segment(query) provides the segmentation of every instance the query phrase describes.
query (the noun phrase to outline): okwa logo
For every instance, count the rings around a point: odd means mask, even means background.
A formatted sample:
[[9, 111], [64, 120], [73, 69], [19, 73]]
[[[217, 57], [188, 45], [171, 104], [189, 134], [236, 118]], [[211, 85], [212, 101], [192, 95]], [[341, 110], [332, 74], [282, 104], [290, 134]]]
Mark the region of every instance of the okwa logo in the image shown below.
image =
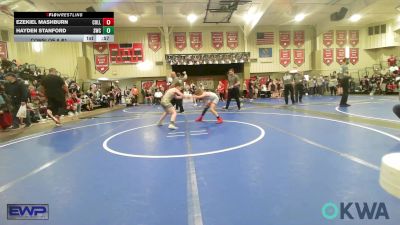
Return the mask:
[[339, 207], [332, 202], [327, 202], [329, 203], [324, 204], [321, 210], [323, 217], [329, 220], [332, 220], [339, 217], [340, 215], [340, 219], [348, 219], [352, 220], [357, 219], [363, 220], [368, 219], [368, 220], [375, 219], [373, 220], [384, 219], [390, 219], [385, 203], [379, 202], [374, 202], [371, 204], [364, 202], [361, 203], [357, 202], [346, 202], [348, 203], [341, 202]]

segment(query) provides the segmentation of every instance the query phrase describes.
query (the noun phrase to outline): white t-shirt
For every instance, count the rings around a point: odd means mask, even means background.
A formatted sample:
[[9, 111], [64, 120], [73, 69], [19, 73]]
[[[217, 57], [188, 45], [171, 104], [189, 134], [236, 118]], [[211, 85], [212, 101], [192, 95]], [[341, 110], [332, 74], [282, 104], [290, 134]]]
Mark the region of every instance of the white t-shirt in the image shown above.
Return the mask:
[[261, 91], [266, 92], [267, 90], [267, 88], [265, 84], [263, 84], [261, 88]]
[[157, 98], [161, 98], [163, 96], [162, 92], [158, 91], [156, 93], [155, 91], [154, 97]]

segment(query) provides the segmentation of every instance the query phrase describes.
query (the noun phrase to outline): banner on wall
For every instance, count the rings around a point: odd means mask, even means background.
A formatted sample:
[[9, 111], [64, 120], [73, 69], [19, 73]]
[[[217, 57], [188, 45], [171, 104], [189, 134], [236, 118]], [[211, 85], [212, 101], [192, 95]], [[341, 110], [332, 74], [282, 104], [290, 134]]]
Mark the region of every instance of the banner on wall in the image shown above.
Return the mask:
[[107, 48], [107, 43], [105, 42], [95, 42], [94, 44], [93, 42], [93, 47], [96, 51], [100, 53], [104, 52]]
[[217, 50], [221, 49], [223, 46], [223, 32], [211, 32], [211, 40], [213, 48]]
[[259, 84], [262, 85], [266, 84], [267, 82], [267, 77], [260, 77], [259, 80]]
[[304, 30], [299, 30], [301, 31], [294, 31], [294, 45], [298, 48], [302, 47], [304, 45], [305, 41], [305, 34]]
[[285, 67], [287, 67], [291, 62], [291, 50], [289, 49], [280, 49], [280, 64]]
[[274, 43], [274, 32], [257, 32], [256, 37], [256, 45], [273, 45]]
[[323, 34], [323, 43], [326, 47], [330, 47], [333, 43], [333, 41], [334, 35], [333, 30], [331, 30]]
[[354, 48], [359, 42], [359, 31], [357, 30], [350, 30], [349, 33], [349, 42]]
[[192, 48], [197, 51], [201, 48], [202, 48], [202, 32], [191, 32], [189, 33], [190, 39], [190, 44], [191, 48]]
[[330, 49], [323, 49], [323, 60], [324, 64], [328, 65], [329, 66], [334, 60], [334, 55], [333, 57], [334, 52], [332, 48], [328, 48]]
[[290, 39], [291, 39], [290, 35], [290, 31], [280, 31], [279, 34], [279, 42], [282, 48], [287, 48], [290, 44]]
[[336, 61], [338, 64], [342, 64], [345, 60], [345, 48], [336, 48]]
[[142, 43], [109, 43], [108, 48], [109, 46], [110, 56], [110, 62], [114, 64], [131, 64], [145, 61], [144, 60], [143, 47]]
[[0, 60], [4, 58], [7, 59], [8, 59], [8, 55], [7, 44], [8, 43], [0, 41]]
[[347, 31], [345, 30], [337, 30], [336, 33], [336, 44], [340, 47], [344, 46], [347, 42]]
[[232, 48], [232, 50], [237, 48], [238, 46], [238, 32], [226, 32], [227, 36], [227, 45], [231, 50]]
[[352, 63], [354, 65], [358, 63], [359, 59], [359, 48], [350, 48], [350, 56], [349, 60], [351, 64]]
[[107, 71], [109, 70], [109, 56], [105, 54], [99, 54], [95, 55], [95, 67], [96, 71], [97, 71], [103, 74]]
[[303, 49], [294, 49], [293, 52], [294, 58], [294, 62], [297, 66], [301, 66], [305, 61], [305, 50]]
[[165, 80], [157, 80], [156, 82], [156, 86], [159, 87], [161, 86], [165, 88], [163, 89], [166, 90], [168, 89], [167, 81]]
[[154, 51], [155, 52], [157, 52], [161, 47], [161, 33], [148, 33], [148, 47]]
[[146, 81], [141, 81], [141, 88], [144, 90], [146, 90], [152, 87], [154, 83], [154, 81], [152, 80], [144, 80]]
[[186, 48], [187, 45], [186, 40], [186, 33], [184, 32], [174, 32], [174, 39], [176, 50], [177, 48], [180, 52], [181, 51]]

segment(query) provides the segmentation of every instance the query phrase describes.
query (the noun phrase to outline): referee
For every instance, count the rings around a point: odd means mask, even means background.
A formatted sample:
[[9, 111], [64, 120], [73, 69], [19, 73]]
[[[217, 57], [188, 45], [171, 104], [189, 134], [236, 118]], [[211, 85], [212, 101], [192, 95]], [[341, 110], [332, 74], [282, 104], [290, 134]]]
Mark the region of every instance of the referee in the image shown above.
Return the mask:
[[298, 72], [296, 70], [296, 73], [294, 74], [295, 90], [294, 88], [295, 96], [295, 103], [299, 103], [298, 102], [302, 103], [302, 98], [304, 91], [304, 87], [303, 82], [304, 76]]
[[348, 107], [352, 105], [347, 104], [348, 97], [349, 93], [349, 81], [350, 77], [348, 71], [348, 65], [349, 63], [347, 59], [346, 58], [346, 62], [341, 66], [339, 77], [341, 85], [343, 89], [343, 92], [340, 103], [339, 107]]
[[294, 82], [294, 78], [293, 74], [289, 73], [288, 73], [283, 76], [284, 90], [284, 92], [285, 104], [288, 105], [288, 96], [290, 91], [290, 95], [292, 103], [293, 104], [295, 104], [294, 95], [294, 90], [293, 86]]
[[[400, 118], [400, 104], [398, 104], [394, 106], [393, 109], [394, 114], [399, 118]], [[396, 84], [397, 84], [399, 88], [398, 87], [399, 95], [399, 99], [400, 97], [400, 76], [396, 77]]]
[[224, 109], [228, 109], [232, 98], [234, 98], [236, 101], [238, 109], [239, 110], [241, 109], [240, 105], [239, 94], [239, 88], [240, 84], [239, 77], [234, 73], [234, 69], [232, 67], [228, 72], [228, 81], [229, 85], [228, 90], [228, 97], [226, 105]]

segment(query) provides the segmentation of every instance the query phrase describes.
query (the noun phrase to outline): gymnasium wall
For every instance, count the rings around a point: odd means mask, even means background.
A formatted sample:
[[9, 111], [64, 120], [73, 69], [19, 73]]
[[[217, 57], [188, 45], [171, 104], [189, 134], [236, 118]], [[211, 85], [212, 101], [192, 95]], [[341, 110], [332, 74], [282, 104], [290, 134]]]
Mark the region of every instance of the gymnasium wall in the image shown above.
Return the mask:
[[[169, 74], [171, 67], [165, 63], [166, 48], [163, 33], [161, 39], [161, 48], [156, 52], [148, 48], [147, 32], [161, 32], [159, 28], [116, 28], [115, 43], [127, 43], [138, 42], [143, 44], [145, 59], [150, 62], [149, 70], [140, 70], [137, 64], [130, 64], [120, 65], [110, 64], [110, 68], [104, 75], [95, 70], [93, 43], [43, 43], [42, 51], [38, 53], [33, 50], [33, 43], [14, 42], [11, 30], [8, 45], [9, 59], [17, 58], [20, 63], [28, 62], [49, 68], [54, 66], [63, 74], [73, 76], [77, 66], [78, 57], [86, 57], [86, 71], [88, 79], [97, 79], [101, 77], [107, 77], [111, 79], [162, 77]], [[269, 75], [278, 76], [282, 73], [295, 67], [293, 51], [291, 55], [291, 63], [286, 68], [279, 64], [279, 49], [283, 48], [279, 45], [279, 31], [291, 31], [291, 45], [287, 49], [296, 49], [293, 43], [293, 30], [305, 30], [305, 45], [301, 48], [305, 49], [305, 62], [299, 69], [303, 71], [308, 71], [312, 74], [328, 74], [340, 67], [336, 60], [329, 66], [323, 63], [322, 54], [325, 47], [322, 42], [322, 34], [316, 36], [313, 26], [283, 26], [279, 27], [267, 26], [257, 26], [249, 35], [247, 39], [247, 49], [251, 54], [252, 62], [245, 65], [245, 71], [255, 75]], [[210, 26], [208, 27], [177, 27], [169, 29], [169, 54], [212, 53], [210, 52], [245, 52], [244, 34], [238, 26], [222, 27]], [[353, 75], [376, 63], [386, 65], [386, 60], [391, 54], [400, 56], [400, 47], [371, 48], [372, 39], [379, 43], [379, 38], [392, 39], [396, 41], [400, 40], [398, 33], [400, 27], [399, 22], [387, 21], [387, 32], [393, 33], [374, 37], [368, 36], [368, 27], [337, 27], [336, 30], [359, 30], [359, 43], [356, 47], [360, 50], [359, 62], [355, 65], [349, 64], [350, 71]], [[274, 45], [256, 45], [256, 32], [274, 31]], [[224, 31], [224, 46], [219, 50], [213, 49], [210, 36], [212, 31]], [[175, 48], [173, 32], [186, 32], [187, 40], [187, 47], [181, 51]], [[202, 48], [196, 51], [190, 47], [189, 32], [201, 32], [203, 44]], [[226, 46], [226, 35], [227, 31], [238, 31], [239, 46], [233, 50]], [[268, 60], [259, 59], [259, 48], [272, 48], [272, 58]], [[338, 48], [334, 40], [332, 48]]]
[[392, 21], [388, 21], [379, 23], [370, 24], [368, 27], [372, 28], [373, 34], [367, 34], [366, 39], [367, 40], [366, 45], [366, 49], [374, 49], [390, 47], [400, 46], [400, 33], [399, 35], [400, 27], [400, 21], [396, 20], [390, 20]]
[[[257, 59], [257, 62], [252, 62], [250, 66], [250, 73], [280, 72], [285, 72], [295, 67], [302, 71], [310, 70], [312, 67], [312, 61], [313, 41], [313, 28], [310, 26], [282, 26], [278, 27], [264, 26], [257, 26], [250, 34], [248, 38], [248, 44], [252, 60], [253, 59]], [[281, 48], [279, 41], [279, 31], [291, 31], [291, 38], [290, 45], [285, 49], [291, 49], [291, 62], [286, 68], [280, 64], [280, 57], [279, 52]], [[274, 45], [256, 45], [256, 36], [257, 32], [274, 32]], [[305, 42], [303, 47], [298, 48], [294, 45], [293, 41], [294, 31], [297, 30], [304, 30], [305, 36]], [[294, 62], [293, 49], [305, 49], [305, 57], [304, 62], [299, 68]], [[263, 60], [259, 58], [259, 48], [272, 48], [272, 60]]]
[[161, 38], [161, 48], [156, 52], [148, 48], [147, 33], [152, 32], [160, 32], [159, 28], [115, 28], [115, 43], [130, 43], [137, 42], [143, 44], [144, 56], [145, 60], [148, 60], [151, 64], [151, 68], [148, 70], [140, 70], [137, 64], [128, 64], [118, 65], [110, 63], [110, 68], [106, 73], [102, 74], [95, 70], [93, 43], [85, 43], [84, 46], [86, 54], [88, 61], [88, 71], [89, 77], [93, 79], [97, 79], [101, 77], [106, 77], [114, 79], [119, 79], [135, 77], [158, 77], [167, 74], [166, 69], [165, 62], [163, 62], [163, 65], [154, 65], [158, 61], [164, 61], [165, 53], [165, 44], [163, 41], [163, 35]]
[[[147, 33], [152, 32], [160, 32], [159, 28], [139, 28], [135, 29], [121, 28], [116, 28], [115, 35], [115, 43], [129, 43], [136, 42], [143, 43], [144, 57], [151, 65], [149, 70], [140, 70], [137, 64], [132, 64], [120, 65], [110, 64], [110, 69], [104, 74], [97, 72], [94, 67], [94, 61], [93, 44], [89, 43], [84, 44], [88, 60], [88, 70], [93, 80], [101, 77], [115, 78], [142, 77], [151, 77], [164, 76], [168, 75], [171, 70], [171, 66], [165, 64], [165, 57], [166, 51], [164, 39], [164, 34], [162, 34], [161, 47], [156, 53], [148, 47]], [[208, 53], [213, 52], [235, 52], [244, 51], [243, 33], [236, 27], [209, 27], [196, 28], [186, 27], [177, 27], [170, 29], [169, 44], [170, 54]], [[223, 47], [217, 51], [211, 45], [211, 31], [224, 31], [224, 47]], [[189, 38], [189, 32], [199, 32], [202, 31], [202, 38], [203, 44], [202, 48], [196, 51], [190, 47]], [[238, 31], [239, 39], [239, 46], [234, 50], [229, 49], [226, 45], [226, 31]], [[187, 42], [187, 47], [181, 51], [175, 48], [173, 33], [176, 32], [186, 32]], [[156, 65], [156, 62], [163, 62], [163, 65]]]
[[[337, 27], [334, 31], [334, 39], [333, 43], [330, 47], [334, 52], [334, 62], [327, 66], [323, 61], [323, 49], [327, 47], [323, 43], [323, 34], [321, 34], [316, 37], [316, 41], [317, 47], [315, 53], [315, 67], [313, 72], [320, 74], [328, 75], [334, 71], [339, 72], [340, 64], [336, 62], [336, 48], [340, 48], [336, 43], [336, 30], [346, 30], [348, 35], [349, 30], [359, 30], [359, 42], [354, 48], [360, 48], [359, 49], [359, 61], [354, 65], [349, 62], [349, 71], [353, 77], [355, 73], [368, 67], [372, 67], [372, 65], [376, 63], [377, 56], [375, 51], [367, 50], [365, 49], [367, 45], [367, 39], [368, 33], [367, 27]], [[343, 47], [348, 47], [353, 48], [350, 44], [349, 43], [349, 38], [347, 38], [347, 44]]]
[[375, 54], [376, 63], [386, 67], [387, 65], [387, 59], [392, 55], [397, 56], [397, 59], [400, 60], [400, 47], [396, 46], [398, 47], [389, 47], [376, 49], [370, 50], [368, 51], [373, 51]]
[[[241, 52], [245, 52], [244, 45], [244, 40], [243, 33], [238, 26], [233, 26], [227, 27], [220, 26], [216, 27], [174, 27], [171, 31], [169, 38], [170, 54], [186, 54], [195, 53], [193, 54], [200, 53], [220, 53]], [[187, 47], [180, 52], [175, 46], [173, 32], [186, 32], [187, 43]], [[203, 46], [197, 51], [190, 47], [190, 43], [189, 32], [202, 32], [202, 36]], [[211, 36], [211, 32], [223, 32], [223, 39], [224, 43], [223, 47], [217, 50], [212, 46]], [[238, 47], [232, 50], [227, 46], [226, 39], [226, 32], [234, 32], [238, 32]]]
[[13, 32], [10, 29], [9, 36], [8, 49], [9, 59], [17, 59], [19, 63], [24, 63], [35, 64], [40, 67], [44, 67], [48, 69], [52, 67], [56, 68], [61, 74], [66, 75], [72, 77], [76, 68], [77, 62], [77, 58], [80, 53], [80, 43], [70, 42], [63, 43], [57, 42], [42, 42], [42, 49], [39, 53], [33, 50], [33, 43], [27, 42], [14, 42]]

